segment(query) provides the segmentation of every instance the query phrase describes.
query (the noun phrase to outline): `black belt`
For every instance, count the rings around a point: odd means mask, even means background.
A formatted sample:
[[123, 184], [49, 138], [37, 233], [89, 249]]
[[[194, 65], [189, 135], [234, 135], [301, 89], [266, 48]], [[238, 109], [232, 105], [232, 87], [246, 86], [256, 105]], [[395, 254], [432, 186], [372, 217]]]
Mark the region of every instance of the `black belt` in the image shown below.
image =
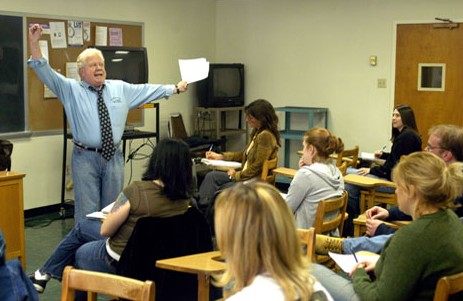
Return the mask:
[[102, 153], [103, 150], [100, 148], [94, 148], [86, 146], [77, 142], [73, 141], [74, 145], [78, 147], [79, 148], [89, 151], [100, 153]]

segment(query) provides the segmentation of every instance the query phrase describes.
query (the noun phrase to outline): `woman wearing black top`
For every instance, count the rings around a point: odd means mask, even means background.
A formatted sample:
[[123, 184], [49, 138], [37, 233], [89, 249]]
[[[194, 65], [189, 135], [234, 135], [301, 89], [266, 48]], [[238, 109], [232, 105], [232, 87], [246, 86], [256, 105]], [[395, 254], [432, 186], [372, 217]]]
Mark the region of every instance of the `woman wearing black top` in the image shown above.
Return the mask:
[[[411, 107], [404, 105], [399, 105], [394, 108], [392, 116], [392, 134], [391, 139], [392, 145], [390, 153], [379, 151], [375, 153], [375, 157], [386, 160], [383, 166], [375, 166], [371, 168], [348, 169], [347, 173], [356, 173], [365, 176], [379, 178], [391, 181], [391, 172], [393, 168], [400, 160], [401, 156], [410, 154], [417, 151], [421, 151], [421, 141], [416, 124], [414, 113]], [[346, 184], [345, 188], [348, 192], [348, 200], [347, 211], [349, 214], [349, 218], [346, 222], [344, 229], [346, 234], [352, 236], [353, 234], [353, 227], [352, 220], [360, 215], [360, 208], [359, 203], [361, 187], [356, 185]], [[376, 191], [390, 193], [394, 193], [394, 188], [388, 187], [378, 187]]]

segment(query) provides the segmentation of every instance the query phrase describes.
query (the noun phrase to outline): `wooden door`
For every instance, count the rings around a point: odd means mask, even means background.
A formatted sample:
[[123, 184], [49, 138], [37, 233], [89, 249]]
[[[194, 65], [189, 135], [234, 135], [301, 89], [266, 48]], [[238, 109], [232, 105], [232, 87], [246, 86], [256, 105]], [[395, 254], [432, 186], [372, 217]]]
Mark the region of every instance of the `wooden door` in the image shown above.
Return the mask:
[[[445, 28], [434, 28], [434, 24], [402, 24], [397, 26], [396, 61], [395, 94], [395, 105], [402, 104], [409, 104], [414, 110], [419, 130], [424, 145], [428, 137], [427, 132], [431, 126], [443, 123], [455, 124], [463, 126], [462, 106], [463, 102], [463, 29], [461, 24], [456, 28], [451, 29]], [[445, 64], [445, 91], [418, 91], [418, 67], [420, 63], [434, 63]]]

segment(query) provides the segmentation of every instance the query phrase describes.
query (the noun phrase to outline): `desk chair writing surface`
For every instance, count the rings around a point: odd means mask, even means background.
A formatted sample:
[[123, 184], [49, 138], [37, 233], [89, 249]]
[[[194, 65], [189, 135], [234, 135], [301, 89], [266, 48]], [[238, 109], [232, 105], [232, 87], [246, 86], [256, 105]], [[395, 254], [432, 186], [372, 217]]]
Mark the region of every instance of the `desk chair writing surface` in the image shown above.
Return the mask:
[[141, 281], [129, 278], [111, 274], [77, 269], [71, 266], [67, 266], [64, 271], [62, 281], [62, 290], [61, 301], [74, 301], [74, 297], [75, 291], [88, 291], [88, 300], [93, 301], [97, 301], [97, 295], [98, 293], [113, 297], [122, 298], [125, 300], [142, 301], [155, 301], [155, 284], [151, 281]]
[[191, 207], [185, 214], [171, 217], [147, 217], [139, 219], [118, 263], [117, 274], [141, 280], [153, 280], [156, 284], [156, 299], [172, 301], [179, 300], [190, 300], [197, 296], [197, 280], [195, 276], [156, 268], [156, 261], [162, 259], [176, 257], [205, 252], [212, 251], [212, 238], [209, 226], [204, 217], [195, 207]]

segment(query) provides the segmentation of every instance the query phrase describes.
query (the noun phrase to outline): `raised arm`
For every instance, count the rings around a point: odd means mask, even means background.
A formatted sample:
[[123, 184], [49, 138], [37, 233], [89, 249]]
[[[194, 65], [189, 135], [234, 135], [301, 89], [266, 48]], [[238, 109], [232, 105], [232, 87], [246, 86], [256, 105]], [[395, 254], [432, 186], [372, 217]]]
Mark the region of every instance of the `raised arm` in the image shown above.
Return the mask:
[[42, 35], [42, 29], [40, 25], [39, 24], [35, 24], [30, 27], [29, 32], [29, 45], [32, 59], [40, 59], [43, 57], [42, 54], [39, 44], [39, 40]]

